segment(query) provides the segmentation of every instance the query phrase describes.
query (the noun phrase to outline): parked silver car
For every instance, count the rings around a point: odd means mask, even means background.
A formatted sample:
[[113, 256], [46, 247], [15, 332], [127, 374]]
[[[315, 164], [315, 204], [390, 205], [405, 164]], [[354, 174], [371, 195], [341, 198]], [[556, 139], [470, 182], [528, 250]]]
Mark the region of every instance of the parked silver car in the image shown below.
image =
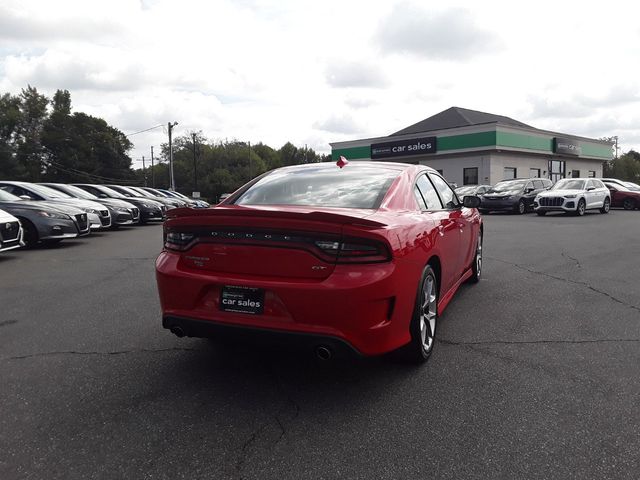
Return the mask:
[[40, 201], [25, 200], [0, 189], [0, 208], [10, 213], [19, 220], [23, 228], [23, 241], [28, 246], [33, 246], [39, 243], [49, 244], [57, 244], [62, 240], [90, 234], [87, 214], [79, 209], [65, 204]]
[[23, 240], [23, 230], [19, 220], [8, 212], [0, 209], [0, 252], [18, 248], [24, 245]]
[[0, 181], [0, 187], [12, 194], [22, 198], [72, 206], [80, 209], [86, 213], [92, 230], [101, 230], [111, 227], [111, 215], [107, 207], [99, 203], [82, 199], [74, 198], [66, 194], [42, 185], [27, 182], [7, 181]]

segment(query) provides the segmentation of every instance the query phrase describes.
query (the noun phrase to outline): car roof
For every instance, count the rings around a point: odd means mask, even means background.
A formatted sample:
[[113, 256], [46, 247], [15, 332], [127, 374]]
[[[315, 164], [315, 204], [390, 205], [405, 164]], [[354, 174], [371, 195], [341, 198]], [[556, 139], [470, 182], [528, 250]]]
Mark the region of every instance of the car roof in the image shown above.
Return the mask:
[[[436, 170], [426, 165], [418, 164], [412, 164], [396, 162], [382, 162], [366, 160], [349, 160], [347, 165], [342, 168], [347, 168], [351, 165], [362, 167], [379, 167], [401, 171], [403, 171], [411, 168], [422, 167], [437, 174]], [[279, 168], [280, 171], [285, 170], [290, 171], [308, 169], [327, 169], [336, 168], [336, 162], [330, 161], [332, 162], [323, 162], [288, 166]]]

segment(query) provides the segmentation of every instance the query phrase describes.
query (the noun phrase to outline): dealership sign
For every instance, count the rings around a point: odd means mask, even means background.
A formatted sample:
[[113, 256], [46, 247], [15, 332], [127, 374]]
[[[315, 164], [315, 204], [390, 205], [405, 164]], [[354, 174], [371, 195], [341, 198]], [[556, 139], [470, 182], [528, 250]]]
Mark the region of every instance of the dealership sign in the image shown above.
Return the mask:
[[436, 137], [425, 137], [423, 138], [404, 140], [375, 144], [371, 144], [371, 159], [389, 158], [413, 155], [426, 154], [431, 154], [436, 152]]
[[555, 137], [553, 142], [554, 148], [554, 153], [568, 155], [577, 156], [581, 156], [581, 147], [578, 141], [560, 137]]

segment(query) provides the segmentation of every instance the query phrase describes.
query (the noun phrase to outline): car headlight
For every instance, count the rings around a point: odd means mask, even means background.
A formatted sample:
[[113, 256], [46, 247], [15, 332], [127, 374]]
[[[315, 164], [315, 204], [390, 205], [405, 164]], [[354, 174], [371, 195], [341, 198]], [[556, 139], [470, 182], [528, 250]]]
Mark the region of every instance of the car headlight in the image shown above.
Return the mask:
[[40, 211], [36, 212], [39, 216], [57, 219], [69, 219], [71, 218], [67, 215], [62, 213], [53, 212], [49, 211]]
[[96, 214], [97, 216], [98, 212], [98, 211], [95, 210], [90, 208], [83, 208], [82, 210], [87, 213]]
[[128, 213], [129, 213], [129, 209], [125, 207], [114, 207], [114, 210], [119, 212]]
[[576, 194], [572, 194], [570, 195], [565, 195], [564, 198], [576, 198]]
[[146, 203], [142, 203], [141, 205], [146, 208], [157, 208], [155, 207], [157, 206], [153, 205]]

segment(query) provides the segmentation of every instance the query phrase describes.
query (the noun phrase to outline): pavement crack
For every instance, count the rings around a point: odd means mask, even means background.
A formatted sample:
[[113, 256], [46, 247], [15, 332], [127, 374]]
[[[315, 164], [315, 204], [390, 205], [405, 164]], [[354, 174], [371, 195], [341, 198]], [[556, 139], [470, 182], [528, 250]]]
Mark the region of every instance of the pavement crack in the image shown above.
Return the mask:
[[170, 347], [172, 348], [156, 349], [137, 349], [114, 351], [101, 352], [99, 351], [75, 351], [71, 350], [67, 351], [42, 352], [25, 355], [5, 357], [1, 360], [20, 360], [40, 357], [73, 355], [86, 356], [107, 356], [124, 355], [134, 353], [157, 353], [173, 351], [196, 351], [192, 348], [188, 348]]
[[4, 321], [1, 321], [0, 323], [0, 327], [9, 325], [14, 324], [18, 322], [17, 320], [8, 320]]
[[582, 266], [579, 260], [565, 252], [561, 252], [561, 255], [566, 258], [571, 260], [575, 263], [578, 268], [582, 268]]
[[532, 269], [528, 267], [515, 263], [496, 258], [488, 257], [486, 259], [498, 261], [505, 264], [510, 265], [533, 274], [581, 286], [586, 288], [594, 292], [602, 295], [617, 303], [634, 310], [640, 313], [640, 306], [628, 303], [604, 291], [594, 287], [587, 283], [575, 280], [568, 279]]

